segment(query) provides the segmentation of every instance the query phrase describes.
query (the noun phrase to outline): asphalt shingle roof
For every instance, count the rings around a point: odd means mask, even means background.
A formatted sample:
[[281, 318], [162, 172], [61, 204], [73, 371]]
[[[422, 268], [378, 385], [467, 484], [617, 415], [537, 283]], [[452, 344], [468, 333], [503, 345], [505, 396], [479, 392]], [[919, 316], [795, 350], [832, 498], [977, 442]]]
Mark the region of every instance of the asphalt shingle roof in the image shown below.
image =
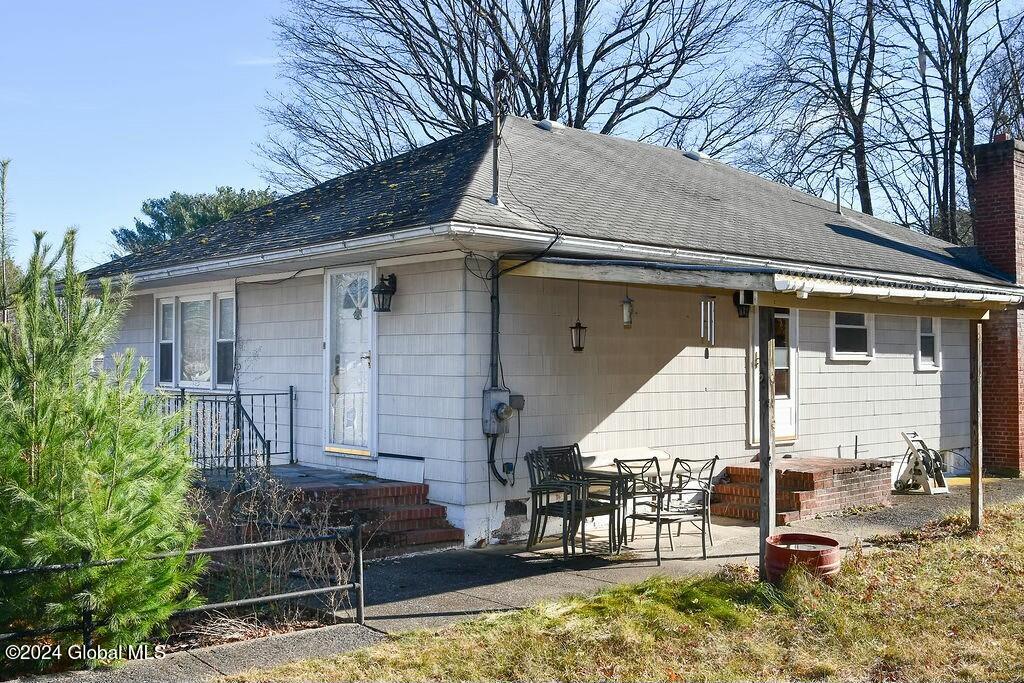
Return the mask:
[[692, 160], [679, 151], [574, 129], [545, 130], [528, 120], [510, 117], [505, 122], [501, 155], [501, 208], [491, 204], [490, 125], [485, 125], [341, 177], [142, 253], [123, 257], [88, 271], [93, 278], [206, 260], [318, 244], [451, 220], [503, 227], [546, 230], [545, 224], [557, 227], [567, 235], [807, 263], [818, 265], [990, 283], [1006, 283], [1010, 280], [987, 265], [974, 252], [849, 209], [838, 215], [832, 203], [711, 160]]

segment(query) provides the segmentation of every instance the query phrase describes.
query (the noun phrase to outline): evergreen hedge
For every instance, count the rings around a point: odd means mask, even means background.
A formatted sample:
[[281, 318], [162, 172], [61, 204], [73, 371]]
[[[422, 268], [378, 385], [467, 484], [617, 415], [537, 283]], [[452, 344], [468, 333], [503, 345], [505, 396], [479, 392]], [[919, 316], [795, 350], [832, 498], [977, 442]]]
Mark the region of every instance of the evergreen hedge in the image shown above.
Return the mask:
[[[110, 622], [96, 630], [96, 643], [108, 647], [138, 643], [159, 628], [173, 611], [198, 602], [192, 590], [202, 565], [179, 554], [167, 560], [145, 561], [146, 554], [192, 548], [201, 533], [186, 499], [193, 474], [180, 416], [164, 414], [158, 400], [142, 388], [147, 364], [129, 354], [111, 359], [107, 370], [97, 369], [97, 361], [116, 334], [128, 303], [129, 283], [90, 290], [74, 264], [74, 233], [69, 233], [57, 255], [50, 259], [39, 234], [28, 270], [11, 298], [13, 322], [0, 326], [0, 568], [120, 558], [129, 559], [121, 565], [0, 580], [0, 631], [60, 626], [80, 621], [82, 606], [90, 606], [97, 622]], [[80, 634], [57, 636], [69, 643], [80, 641]], [[59, 280], [52, 275], [62, 256], [64, 265]]]

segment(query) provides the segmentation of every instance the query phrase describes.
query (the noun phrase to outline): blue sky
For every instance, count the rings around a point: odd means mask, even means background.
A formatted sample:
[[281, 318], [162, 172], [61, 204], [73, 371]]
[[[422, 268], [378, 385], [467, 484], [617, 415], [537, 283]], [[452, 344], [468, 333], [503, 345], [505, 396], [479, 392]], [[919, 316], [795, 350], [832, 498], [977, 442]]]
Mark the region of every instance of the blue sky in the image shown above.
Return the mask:
[[68, 226], [79, 229], [79, 264], [86, 267], [104, 261], [112, 250], [111, 228], [130, 224], [143, 200], [176, 191], [210, 191], [217, 185], [265, 187], [255, 166], [260, 161], [254, 147], [266, 134], [258, 107], [265, 102], [265, 91], [275, 89], [276, 59], [270, 18], [283, 12], [283, 0], [71, 1], [31, 2], [0, 0], [0, 158], [12, 158], [8, 195], [14, 217], [15, 257], [22, 263], [30, 250], [32, 230], [45, 230], [55, 242]]

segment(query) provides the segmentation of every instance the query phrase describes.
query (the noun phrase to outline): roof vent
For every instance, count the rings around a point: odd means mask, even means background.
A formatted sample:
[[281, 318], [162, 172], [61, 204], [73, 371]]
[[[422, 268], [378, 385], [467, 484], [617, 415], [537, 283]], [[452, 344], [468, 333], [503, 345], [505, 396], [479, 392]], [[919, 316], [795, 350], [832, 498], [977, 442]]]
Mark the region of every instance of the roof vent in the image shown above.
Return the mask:
[[559, 130], [565, 128], [564, 124], [557, 121], [548, 119], [545, 119], [538, 122], [537, 126], [546, 131]]
[[696, 161], [700, 161], [705, 160], [711, 158], [706, 154], [697, 150], [689, 150], [684, 152], [684, 155], [688, 158]]

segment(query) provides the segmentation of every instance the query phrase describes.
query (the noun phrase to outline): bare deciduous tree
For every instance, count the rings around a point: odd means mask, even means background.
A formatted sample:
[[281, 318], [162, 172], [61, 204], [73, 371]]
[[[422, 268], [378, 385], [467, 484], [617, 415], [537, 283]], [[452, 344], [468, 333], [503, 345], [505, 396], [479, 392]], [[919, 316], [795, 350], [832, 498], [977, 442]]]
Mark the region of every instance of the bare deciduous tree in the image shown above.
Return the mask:
[[870, 117], [879, 118], [881, 90], [888, 76], [879, 67], [884, 53], [892, 53], [892, 46], [882, 40], [878, 23], [876, 0], [786, 0], [768, 3], [764, 44], [765, 60], [758, 70], [768, 101], [780, 103], [782, 111], [763, 143], [752, 148], [747, 163], [758, 173], [820, 193], [847, 163], [852, 163], [857, 195], [862, 212], [874, 213], [869, 156], [877, 143], [877, 131], [871, 128]]
[[906, 99], [892, 110], [904, 135], [898, 143], [904, 147], [904, 154], [916, 155], [921, 164], [908, 163], [907, 168], [922, 165], [927, 168], [927, 179], [934, 208], [925, 229], [944, 239], [955, 242], [972, 242], [970, 223], [962, 219], [965, 208], [973, 216], [976, 173], [974, 146], [979, 140], [979, 85], [993, 62], [1005, 53], [1007, 44], [1020, 34], [1022, 17], [1004, 21], [999, 13], [1001, 0], [883, 0], [882, 10], [909, 42], [905, 51], [908, 55], [918, 53], [923, 61], [917, 75], [921, 82], [920, 97]]
[[982, 77], [982, 94], [983, 112], [990, 125], [989, 132], [990, 137], [1003, 133], [1009, 133], [1020, 139], [1024, 139], [1024, 77], [1024, 33], [1018, 33], [1014, 39], [1007, 36], [1007, 22], [997, 15], [1003, 52], [996, 57]]
[[692, 138], [696, 144], [726, 148], [728, 136], [698, 129], [712, 114], [728, 118], [733, 88], [725, 55], [729, 54], [745, 18], [745, 3], [735, 0], [456, 0], [292, 0], [290, 13], [276, 21], [289, 88], [265, 110], [275, 130], [262, 150], [271, 163], [267, 177], [286, 188], [303, 186], [478, 125], [491, 119], [491, 77], [499, 66], [511, 72], [502, 110], [536, 119], [549, 118], [603, 133], [624, 132], [678, 145]]
[[831, 194], [830, 179], [841, 176], [845, 161], [852, 161], [856, 193], [862, 211], [880, 214], [954, 242], [970, 242], [975, 178], [974, 147], [988, 120], [992, 128], [1011, 127], [1017, 108], [1019, 84], [1021, 19], [1001, 17], [1001, 0], [784, 0], [766, 3], [763, 61], [758, 70], [770, 102], [783, 103], [782, 113], [767, 134], [747, 146], [743, 160], [753, 171], [820, 194]]

